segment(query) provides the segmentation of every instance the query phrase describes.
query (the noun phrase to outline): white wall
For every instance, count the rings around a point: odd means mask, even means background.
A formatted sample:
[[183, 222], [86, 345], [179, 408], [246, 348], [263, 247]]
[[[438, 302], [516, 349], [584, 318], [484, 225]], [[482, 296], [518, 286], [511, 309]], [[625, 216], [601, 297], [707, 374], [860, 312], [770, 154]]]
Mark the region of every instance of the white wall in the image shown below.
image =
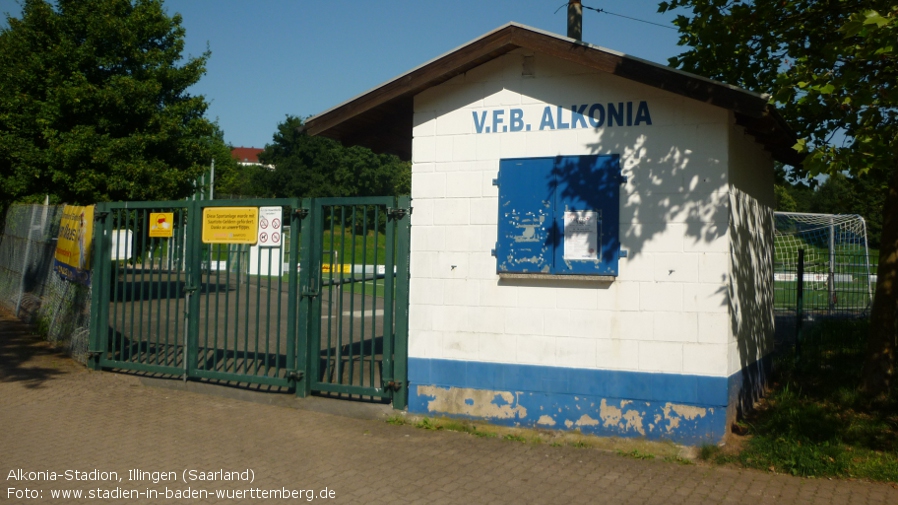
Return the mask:
[[730, 287], [730, 342], [728, 371], [732, 374], [755, 362], [773, 351], [774, 328], [773, 323], [774, 298], [773, 285], [773, 239], [774, 231], [773, 210], [775, 205], [773, 160], [771, 154], [767, 152], [739, 127], [735, 125], [730, 131], [730, 212], [729, 233], [731, 246], [730, 265], [732, 280]]
[[[535, 77], [521, 76], [523, 54], [519, 49], [416, 96], [413, 145], [410, 357], [721, 376], [729, 374], [728, 351], [733, 342], [726, 294], [730, 264], [728, 238], [730, 175], [727, 168], [730, 119], [728, 111], [607, 74], [535, 55]], [[498, 189], [492, 185], [502, 158], [619, 153], [627, 183], [621, 186], [621, 244], [630, 257], [621, 259], [617, 280], [602, 284], [563, 280], [529, 281], [499, 280], [491, 252], [497, 239]], [[648, 101], [653, 125], [536, 131], [545, 106], [617, 102]], [[472, 113], [506, 107], [521, 107], [532, 128], [530, 132], [476, 133]]]

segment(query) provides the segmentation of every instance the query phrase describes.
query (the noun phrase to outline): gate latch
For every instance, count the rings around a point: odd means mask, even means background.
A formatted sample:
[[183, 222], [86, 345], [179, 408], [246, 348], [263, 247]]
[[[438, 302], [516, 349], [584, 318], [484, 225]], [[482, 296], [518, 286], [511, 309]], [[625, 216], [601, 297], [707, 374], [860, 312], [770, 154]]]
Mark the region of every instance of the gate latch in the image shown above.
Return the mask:
[[309, 209], [307, 208], [298, 208], [294, 210], [294, 214], [298, 216], [301, 219], [305, 218], [309, 213]]
[[407, 215], [411, 215], [411, 208], [391, 208], [393, 207], [387, 209], [388, 216], [392, 219], [401, 219]]
[[183, 289], [184, 292], [190, 294], [194, 293], [198, 288], [195, 286], [185, 285]]
[[300, 296], [303, 297], [316, 298], [319, 294], [319, 292], [308, 287], [303, 287], [301, 290]]
[[295, 381], [299, 381], [303, 379], [304, 375], [302, 371], [292, 370], [287, 373], [287, 378]]
[[384, 390], [397, 392], [401, 389], [402, 385], [402, 382], [392, 381], [388, 381], [383, 386]]

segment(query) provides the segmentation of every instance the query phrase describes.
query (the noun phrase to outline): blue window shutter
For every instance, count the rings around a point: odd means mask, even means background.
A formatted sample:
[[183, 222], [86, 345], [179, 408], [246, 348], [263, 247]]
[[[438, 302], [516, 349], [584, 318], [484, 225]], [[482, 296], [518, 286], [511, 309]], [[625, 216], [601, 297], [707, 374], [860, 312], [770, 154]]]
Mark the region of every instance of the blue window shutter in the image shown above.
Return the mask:
[[[556, 182], [555, 199], [555, 215], [558, 238], [554, 254], [554, 274], [606, 275], [617, 276], [620, 247], [619, 234], [619, 200], [621, 180], [618, 155], [597, 155], [593, 156], [570, 156], [556, 157], [553, 170]], [[596, 259], [571, 259], [565, 252], [565, 212], [577, 213], [585, 223], [589, 219], [598, 218], [598, 223], [594, 224], [598, 233], [594, 252], [592, 243], [589, 252], [594, 254]]]
[[551, 231], [554, 221], [553, 205], [555, 188], [551, 159], [542, 158], [500, 160], [499, 183], [499, 203], [497, 257], [497, 273], [552, 273], [554, 244]]
[[[562, 275], [618, 275], [618, 264], [620, 253], [619, 228], [619, 200], [621, 179], [618, 155], [592, 155], [539, 158], [505, 159], [500, 161], [498, 235], [496, 252], [498, 273], [546, 273]], [[565, 254], [565, 212], [578, 218], [580, 225], [597, 231], [594, 246], [590, 241], [586, 255], [595, 259], [579, 259]]]

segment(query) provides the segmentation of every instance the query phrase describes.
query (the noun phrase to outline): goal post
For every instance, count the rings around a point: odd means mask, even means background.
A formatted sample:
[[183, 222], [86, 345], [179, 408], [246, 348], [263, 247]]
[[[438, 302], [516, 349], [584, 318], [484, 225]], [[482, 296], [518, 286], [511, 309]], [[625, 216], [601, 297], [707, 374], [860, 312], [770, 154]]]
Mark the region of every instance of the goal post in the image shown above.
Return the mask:
[[775, 212], [775, 237], [774, 242], [776, 307], [779, 311], [794, 308], [789, 292], [795, 289], [798, 249], [805, 249], [805, 271], [803, 278], [806, 295], [811, 295], [805, 303], [817, 312], [824, 311], [830, 313], [866, 313], [872, 303], [873, 291], [866, 223], [861, 215]]

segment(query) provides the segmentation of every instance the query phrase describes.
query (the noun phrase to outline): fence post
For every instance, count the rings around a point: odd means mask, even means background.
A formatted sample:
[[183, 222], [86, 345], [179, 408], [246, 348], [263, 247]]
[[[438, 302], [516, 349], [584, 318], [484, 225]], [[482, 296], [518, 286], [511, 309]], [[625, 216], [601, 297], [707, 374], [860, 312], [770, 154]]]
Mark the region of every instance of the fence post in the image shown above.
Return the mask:
[[[318, 278], [321, 270], [320, 258], [313, 253], [313, 247], [320, 251], [317, 241], [323, 233], [321, 229], [320, 219], [316, 211], [314, 199], [306, 198], [299, 201], [299, 208], [295, 218], [295, 225], [291, 223], [291, 281], [297, 276], [296, 283], [290, 287], [295, 303], [290, 305], [297, 308], [292, 316], [296, 321], [295, 337], [296, 341], [295, 353], [296, 357], [295, 369], [296, 376], [295, 396], [304, 397], [311, 395], [311, 383], [318, 378], [312, 376], [317, 367], [310, 362], [319, 358], [316, 345], [320, 342], [320, 333], [314, 332], [316, 328], [312, 309], [313, 297], [320, 289]], [[299, 265], [299, 275], [295, 274], [295, 265]]]
[[93, 231], [92, 258], [90, 326], [88, 348], [88, 360], [87, 364], [90, 369], [99, 370], [102, 355], [106, 350], [106, 338], [108, 338], [108, 318], [103, 317], [108, 307], [107, 287], [110, 281], [107, 275], [111, 267], [111, 256], [107, 248], [107, 219], [108, 211], [104, 203], [96, 204]]
[[[34, 223], [37, 209], [37, 205], [32, 205], [32, 215], [28, 230], [29, 230], [27, 238], [20, 280], [20, 285], [19, 294], [14, 314], [17, 319], [19, 315], [22, 301], [24, 297], [24, 291], [28, 268], [28, 263], [31, 258], [31, 254], [30, 252], [33, 240], [32, 237], [35, 230], [35, 225]], [[41, 228], [42, 232], [46, 230]]]
[[828, 295], [828, 303], [830, 314], [831, 316], [835, 308], [835, 256], [835, 244], [834, 237], [835, 233], [834, 218], [830, 216], [829, 237], [829, 270], [827, 279]]
[[401, 390], [395, 393], [393, 397], [393, 408], [401, 410], [407, 408], [409, 392], [407, 368], [409, 330], [408, 326], [409, 300], [410, 244], [411, 197], [402, 195], [398, 200], [398, 208], [406, 210], [398, 221], [397, 242], [395, 320], [394, 363], [393, 377], [396, 382], [401, 385]]
[[804, 249], [800, 248], [798, 251], [798, 262], [796, 298], [796, 355], [800, 357], [801, 353], [802, 327], [803, 319], [803, 294], [804, 272]]

